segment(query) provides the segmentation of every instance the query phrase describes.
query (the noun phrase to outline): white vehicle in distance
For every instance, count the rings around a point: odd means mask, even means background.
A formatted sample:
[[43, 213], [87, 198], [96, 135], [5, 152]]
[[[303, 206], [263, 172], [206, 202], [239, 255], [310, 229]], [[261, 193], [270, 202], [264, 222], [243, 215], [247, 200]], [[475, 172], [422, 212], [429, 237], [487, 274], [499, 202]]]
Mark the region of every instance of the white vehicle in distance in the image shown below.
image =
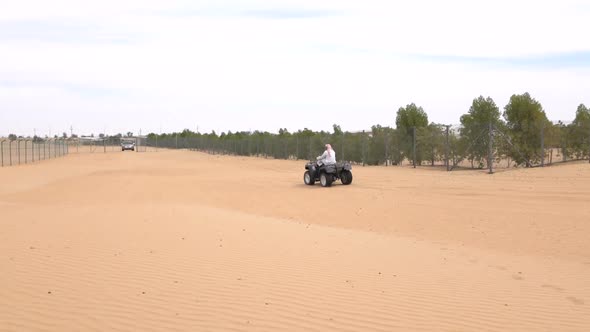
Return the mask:
[[121, 143], [122, 151], [129, 150], [134, 151], [135, 149], [135, 142], [131, 141], [122, 141]]

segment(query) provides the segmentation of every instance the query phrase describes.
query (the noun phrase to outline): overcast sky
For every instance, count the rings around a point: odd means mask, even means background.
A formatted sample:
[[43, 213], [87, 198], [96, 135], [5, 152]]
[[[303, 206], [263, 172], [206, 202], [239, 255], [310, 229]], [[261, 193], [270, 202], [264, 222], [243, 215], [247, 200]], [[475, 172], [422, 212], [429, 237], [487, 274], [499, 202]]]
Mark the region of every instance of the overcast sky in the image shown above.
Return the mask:
[[512, 94], [528, 92], [543, 104], [549, 119], [572, 120], [578, 103], [590, 104], [590, 2], [567, 0], [556, 1], [508, 0], [485, 1], [465, 0], [363, 1], [329, 0], [266, 1], [256, 0], [174, 1], [118, 0], [86, 1], [0, 0], [0, 135], [15, 133], [21, 135], [69, 132], [71, 125], [78, 134], [98, 133], [175, 131], [184, 129], [212, 131], [300, 129], [329, 130], [335, 122], [347, 130], [369, 129], [374, 123], [393, 127], [397, 108], [413, 102], [425, 108], [431, 122], [456, 124], [477, 95], [491, 96], [502, 109]]

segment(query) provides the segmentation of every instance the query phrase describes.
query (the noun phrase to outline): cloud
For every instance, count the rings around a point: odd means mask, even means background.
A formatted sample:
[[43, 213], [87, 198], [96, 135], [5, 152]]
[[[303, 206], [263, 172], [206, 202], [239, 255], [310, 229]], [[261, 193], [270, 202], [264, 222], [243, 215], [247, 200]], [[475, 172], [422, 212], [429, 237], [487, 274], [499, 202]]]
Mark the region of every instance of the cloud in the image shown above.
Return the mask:
[[213, 8], [207, 8], [205, 9], [180, 9], [168, 10], [146, 11], [138, 11], [137, 14], [146, 14], [154, 16], [182, 17], [187, 18], [191, 17], [218, 18], [240, 18], [263, 19], [272, 19], [276, 20], [287, 19], [301, 19], [324, 18], [342, 15], [342, 11], [332, 10], [315, 10], [295, 8], [269, 8], [259, 9]]
[[92, 24], [70, 20], [19, 20], [17, 21], [0, 21], [0, 40], [10, 42], [35, 42], [58, 43], [89, 44], [118, 43], [130, 43], [137, 40], [139, 36], [132, 36], [128, 33], [123, 33], [110, 29], [106, 29], [97, 24]]
[[45, 81], [39, 80], [33, 81], [18, 79], [0, 79], [0, 88], [11, 89], [27, 89], [27, 88], [43, 90], [61, 90], [67, 93], [83, 98], [96, 98], [129, 96], [129, 92], [120, 89], [94, 85], [84, 84], [77, 82], [70, 82], [59, 80]]
[[[273, 131], [281, 127], [296, 130], [304, 127], [328, 130], [335, 121], [347, 129], [367, 129], [373, 124], [392, 125], [398, 107], [413, 102], [425, 107], [432, 121], [455, 124], [477, 95], [491, 96], [502, 106], [512, 93], [529, 92], [542, 102], [551, 118], [566, 120], [573, 117], [577, 104], [590, 101], [590, 45], [586, 41], [588, 12], [582, 2], [571, 0], [557, 2], [524, 0], [516, 2], [501, 0], [493, 2], [419, 0], [410, 2], [333, 0], [250, 1], [113, 1], [88, 2], [65, 0], [52, 2], [24, 0], [7, 6], [0, 14], [0, 109], [19, 110], [0, 120], [0, 135], [23, 117], [53, 122], [54, 127], [66, 122], [80, 128], [92, 128], [94, 122], [117, 120], [110, 130], [125, 131], [127, 126], [158, 129], [161, 121], [165, 130], [181, 130], [188, 125], [219, 131], [258, 129]], [[20, 131], [30, 130], [30, 123], [24, 120]]]
[[558, 70], [570, 68], [590, 68], [590, 51], [580, 51], [576, 52], [569, 52], [553, 54], [546, 54], [527, 56], [489, 57], [466, 56], [444, 55], [434, 55], [416, 54], [404, 55], [407, 59], [411, 59], [415, 61], [422, 61], [436, 63], [444, 63], [465, 64], [483, 66], [506, 67], [522, 69], [539, 70], [539, 69], [552, 70]]
[[255, 18], [276, 19], [295, 19], [318, 18], [322, 18], [336, 16], [342, 14], [338, 11], [332, 10], [333, 11], [325, 10], [313, 10], [291, 9], [269, 9], [265, 10], [254, 10], [242, 12], [242, 14], [246, 16]]

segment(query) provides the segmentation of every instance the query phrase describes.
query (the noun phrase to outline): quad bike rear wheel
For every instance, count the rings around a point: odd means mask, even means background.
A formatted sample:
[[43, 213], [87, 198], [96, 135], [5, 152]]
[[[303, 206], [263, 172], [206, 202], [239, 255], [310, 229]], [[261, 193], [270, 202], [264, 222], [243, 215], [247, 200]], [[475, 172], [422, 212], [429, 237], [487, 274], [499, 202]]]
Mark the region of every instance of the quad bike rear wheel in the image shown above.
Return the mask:
[[333, 179], [332, 175], [324, 172], [323, 171], [320, 175], [320, 183], [322, 187], [329, 187], [332, 185]]
[[349, 170], [345, 170], [343, 171], [342, 171], [340, 176], [342, 184], [346, 185], [350, 185], [352, 183], [353, 177], [352, 172], [348, 171]]

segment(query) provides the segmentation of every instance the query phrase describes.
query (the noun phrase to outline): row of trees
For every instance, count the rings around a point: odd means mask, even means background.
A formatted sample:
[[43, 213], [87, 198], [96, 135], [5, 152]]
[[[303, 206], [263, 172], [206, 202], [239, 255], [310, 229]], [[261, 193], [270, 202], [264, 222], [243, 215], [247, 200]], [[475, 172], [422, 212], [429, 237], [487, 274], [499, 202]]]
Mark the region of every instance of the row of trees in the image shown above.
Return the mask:
[[461, 116], [459, 128], [429, 122], [427, 112], [413, 103], [398, 109], [395, 128], [376, 125], [366, 132], [353, 132], [343, 131], [340, 126], [334, 124], [332, 132], [321, 131], [317, 132], [306, 129], [291, 133], [286, 129], [280, 129], [278, 134], [258, 131], [250, 132], [198, 133], [188, 130], [178, 133], [156, 135], [152, 133], [148, 135], [149, 144], [163, 147], [196, 149], [213, 153], [225, 153], [248, 156], [252, 155], [286, 159], [310, 159], [322, 152], [324, 143], [330, 142], [338, 154], [338, 158], [365, 164], [375, 164], [412, 162], [429, 164], [444, 163], [455, 165], [464, 160], [470, 160], [472, 167], [481, 166], [489, 162], [488, 158], [492, 155], [494, 160], [509, 159], [520, 165], [532, 166], [540, 163], [551, 150], [558, 149], [564, 158], [579, 159], [590, 157], [590, 111], [583, 103], [578, 106], [574, 121], [567, 125], [562, 122], [553, 123], [548, 120], [542, 105], [528, 94], [512, 95], [502, 113], [492, 98], [480, 96], [474, 99], [468, 112]]
[[[509, 158], [515, 161], [517, 165], [523, 165], [530, 166], [541, 163], [547, 158], [547, 154], [558, 148], [564, 159], [581, 159], [590, 157], [590, 111], [583, 103], [577, 107], [575, 119], [571, 124], [567, 125], [560, 121], [556, 123], [549, 121], [541, 104], [527, 93], [520, 95], [512, 95], [502, 114], [491, 98], [478, 97], [474, 99], [469, 111], [461, 117], [461, 127], [459, 131], [460, 141], [465, 152], [464, 158], [481, 163], [490, 155], [490, 139], [494, 140], [492, 153], [496, 159]], [[491, 126], [493, 135], [489, 135]], [[464, 146], [470, 144], [469, 148]]]

